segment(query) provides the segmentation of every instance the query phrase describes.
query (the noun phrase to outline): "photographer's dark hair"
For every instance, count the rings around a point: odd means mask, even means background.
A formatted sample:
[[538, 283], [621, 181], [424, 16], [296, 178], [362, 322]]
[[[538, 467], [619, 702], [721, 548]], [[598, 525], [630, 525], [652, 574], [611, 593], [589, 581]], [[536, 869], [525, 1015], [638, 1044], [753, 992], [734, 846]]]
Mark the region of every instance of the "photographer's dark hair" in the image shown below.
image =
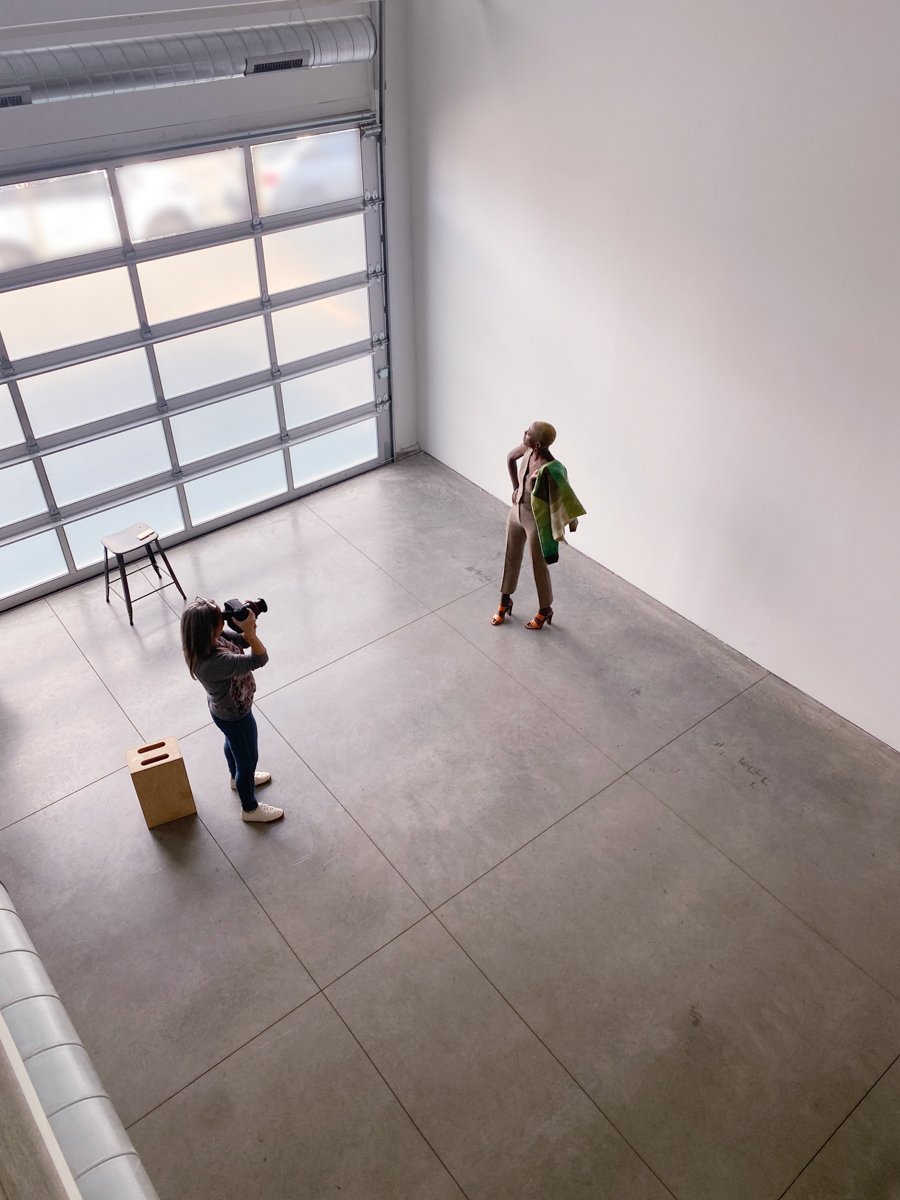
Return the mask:
[[217, 603], [198, 597], [185, 607], [181, 619], [181, 632], [183, 653], [192, 678], [196, 678], [196, 667], [201, 660], [208, 657], [213, 647], [216, 631], [223, 618], [222, 612]]

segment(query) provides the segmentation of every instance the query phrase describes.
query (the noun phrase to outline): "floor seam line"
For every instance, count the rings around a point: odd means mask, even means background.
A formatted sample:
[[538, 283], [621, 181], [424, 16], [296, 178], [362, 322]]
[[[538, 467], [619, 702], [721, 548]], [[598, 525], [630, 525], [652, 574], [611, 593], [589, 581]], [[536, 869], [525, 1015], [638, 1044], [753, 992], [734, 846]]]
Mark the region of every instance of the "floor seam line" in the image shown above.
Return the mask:
[[[626, 767], [612, 756], [609, 751], [600, 746], [585, 733], [578, 729], [546, 700], [535, 692], [528, 684], [520, 680], [494, 659], [463, 632], [453, 625], [442, 616], [442, 611], [457, 601], [452, 601], [433, 612], [449, 628], [460, 636], [489, 662], [503, 672], [517, 687], [525, 690], [576, 734], [616, 766], [624, 773], [628, 774], [712, 716], [769, 677], [769, 672], [745, 687], [664, 743], [631, 767]], [[475, 590], [484, 590], [492, 585], [484, 585], [484, 588]]]
[[629, 774], [645, 764], [658, 754], [730, 705], [770, 677], [768, 672], [761, 678], [756, 680], [716, 707], [660, 746], [631, 767], [627, 769]]
[[665, 1182], [644, 1157], [622, 1132], [615, 1123], [603, 1110], [600, 1105], [539, 1035], [466, 949], [436, 912], [434, 917], [454, 943], [514, 1015], [539, 1043], [621, 1139], [624, 1143], [675, 1200], [679, 1200], [676, 1194]]
[[837, 1125], [830, 1134], [791, 1181], [776, 1200], [784, 1200], [790, 1191], [835, 1137], [872, 1092], [892, 1069], [900, 1063], [900, 1055], [894, 1058]]
[[575, 805], [572, 809], [562, 814], [549, 824], [463, 886], [455, 892], [435, 905], [431, 911], [436, 914], [438, 909], [449, 903], [489, 875], [558, 825], [569, 818], [603, 794], [626, 776], [624, 772], [613, 780], [584, 800]]
[[[499, 670], [518, 688], [522, 688], [543, 707], [566, 726], [579, 738], [594, 749], [623, 773], [627, 773], [627, 768], [612, 758], [608, 752], [603, 750], [589, 739], [566, 718], [562, 716], [544, 699], [532, 690], [527, 684], [523, 684], [504, 667], [493, 659], [464, 633], [454, 626], [442, 616], [442, 610], [435, 610], [432, 614], [442, 621], [446, 627], [459, 636], [490, 664]], [[492, 585], [488, 585], [478, 590], [483, 590]]]
[[327, 993], [323, 992], [324, 998], [356, 1043], [365, 1057], [406, 1116], [410, 1123], [434, 1155], [437, 1160], [459, 1189], [465, 1200], [469, 1200], [468, 1194], [415, 1120], [385, 1076], [379, 1068], [360, 1039]]
[[354, 815], [341, 801], [288, 739], [282, 731], [274, 722], [270, 716], [263, 711], [264, 718], [278, 736], [360, 831], [376, 851], [396, 874], [415, 897], [430, 912], [431, 908], [423, 898]]
[[345, 542], [349, 546], [369, 562], [378, 570], [410, 596], [413, 600], [427, 608], [421, 600], [407, 587], [392, 575], [386, 569], [352, 541], [339, 529], [313, 508], [311, 504], [306, 504], [307, 511], [308, 511]]
[[322, 994], [322, 990], [318, 989], [315, 993], [291, 1008], [248, 1038], [238, 1046], [231, 1050], [220, 1059], [203, 1070], [199, 1074], [153, 1106], [125, 1127], [127, 1132], [182, 1093], [191, 1087], [260, 1037]]
[[358, 968], [380, 953], [431, 916], [435, 915], [433, 910], [429, 909], [408, 926], [394, 935], [382, 945], [374, 949], [357, 962], [342, 972], [322, 987], [323, 992], [351, 974]]
[[288, 748], [300, 761], [357, 827], [378, 853], [426, 909], [426, 913], [388, 941], [342, 973], [342, 977], [421, 921], [427, 914], [434, 914], [436, 909], [449, 902], [514, 856], [603, 793], [628, 774], [624, 771], [588, 797], [557, 817], [548, 825], [538, 831], [449, 896], [432, 905], [419, 893], [359, 820], [340, 800], [290, 742], [268, 714], [264, 714], [267, 721]]
[[198, 812], [197, 817], [209, 836], [238, 878], [247, 890], [287, 948], [301, 966], [318, 991], [322, 990], [306, 965], [279, 928], [270, 914], [220, 843]]
[[654, 791], [642, 780], [634, 779], [633, 782], [645, 790], [672, 815], [714, 851], [728, 862], [756, 887], [763, 891], [781, 908], [797, 920], [820, 940], [896, 1002], [900, 1005], [900, 995], [894, 993], [890, 987], [880, 981], [838, 946], [762, 882], [754, 877], [749, 870], [735, 860], [709, 837], [696, 827], [682, 814]]
[[[123, 763], [123, 765], [86, 782], [73, 790], [62, 795], [0, 827], [0, 834], [20, 823], [45, 811], [66, 800], [71, 799], [87, 789], [96, 785], [127, 769], [127, 763]], [[210, 721], [184, 734], [177, 735], [179, 740], [185, 740], [207, 728], [212, 727], [213, 723]]]
[[73, 634], [60, 616], [48, 601], [47, 604], [55, 618], [87, 665], [139, 738], [143, 737], [142, 733], [134, 723], [106, 682], [80, 645]]
[[364, 549], [351, 540], [345, 533], [309, 505], [308, 510], [368, 561], [389, 579], [403, 590], [413, 599], [427, 609], [429, 614], [437, 613], [440, 608], [446, 607], [470, 596], [486, 587], [495, 586], [491, 583], [480, 583], [473, 588], [459, 595], [432, 608], [408, 587], [388, 571], [386, 567], [369, 556]]
[[273, 689], [258, 696], [254, 703], [259, 705], [287, 688], [311, 678], [324, 670], [341, 662], [357, 653], [386, 639], [426, 619], [432, 613], [426, 612], [392, 629], [388, 630], [374, 638], [348, 651], [334, 659], [297, 676]]

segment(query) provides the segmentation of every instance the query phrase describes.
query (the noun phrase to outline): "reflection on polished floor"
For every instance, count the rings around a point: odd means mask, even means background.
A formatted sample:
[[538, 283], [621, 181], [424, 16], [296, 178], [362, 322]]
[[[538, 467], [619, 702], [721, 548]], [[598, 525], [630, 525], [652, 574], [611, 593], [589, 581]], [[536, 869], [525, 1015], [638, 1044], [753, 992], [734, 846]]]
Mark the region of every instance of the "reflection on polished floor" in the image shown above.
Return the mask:
[[[179, 652], [177, 595], [148, 597], [129, 629], [124, 606], [104, 605], [102, 578], [0, 616], [7, 662], [0, 699], [4, 791], [0, 800], [0, 878], [7, 886], [163, 1200], [435, 1200], [464, 1196], [476, 1200], [837, 1200], [900, 1196], [900, 954], [900, 756], [572, 550], [556, 566], [557, 620], [539, 635], [522, 629], [535, 597], [523, 586], [512, 623], [492, 629], [503, 538], [503, 505], [422, 454], [172, 550], [172, 562], [189, 596], [265, 596], [270, 609], [259, 624], [272, 661], [257, 677], [262, 764], [275, 778], [264, 798], [286, 808], [282, 824], [243, 825], [201, 689], [188, 678]], [[124, 765], [124, 749], [174, 733], [181, 741], [199, 815], [148, 833]]]

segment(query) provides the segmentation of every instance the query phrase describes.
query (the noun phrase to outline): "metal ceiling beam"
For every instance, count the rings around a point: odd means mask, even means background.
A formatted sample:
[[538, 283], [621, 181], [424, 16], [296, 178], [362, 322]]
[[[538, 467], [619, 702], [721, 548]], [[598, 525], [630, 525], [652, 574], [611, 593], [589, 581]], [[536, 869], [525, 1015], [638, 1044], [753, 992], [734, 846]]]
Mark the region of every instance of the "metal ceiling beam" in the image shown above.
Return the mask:
[[0, 54], [0, 107], [11, 108], [23, 105], [180, 86], [242, 76], [248, 73], [299, 68], [312, 68], [373, 60], [377, 49], [377, 33], [369, 17], [355, 16], [297, 23], [94, 42], [40, 49], [18, 50]]

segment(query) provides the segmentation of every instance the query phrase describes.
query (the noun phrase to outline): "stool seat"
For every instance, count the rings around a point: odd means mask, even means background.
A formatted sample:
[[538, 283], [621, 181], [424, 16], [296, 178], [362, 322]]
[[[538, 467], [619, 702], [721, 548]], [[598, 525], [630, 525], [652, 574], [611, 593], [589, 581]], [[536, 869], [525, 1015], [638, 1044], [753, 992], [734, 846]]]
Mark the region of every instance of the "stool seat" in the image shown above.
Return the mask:
[[142, 548], [147, 541], [157, 540], [157, 532], [147, 525], [139, 522], [125, 529], [101, 538], [101, 542], [107, 550], [116, 555], [123, 554], [135, 549]]
[[162, 575], [157, 559], [158, 554], [170, 579], [166, 582], [135, 598], [135, 601], [156, 593], [169, 586], [175, 586], [185, 600], [186, 596], [161, 546], [157, 532], [145, 523], [139, 522], [122, 530], [104, 536], [100, 539], [104, 549], [104, 570], [106, 593], [106, 603], [110, 602], [109, 554], [115, 555], [129, 619], [129, 624], [133, 626], [133, 602], [128, 583], [128, 576], [136, 572], [126, 572], [125, 555], [132, 551], [143, 550], [156, 574], [162, 580]]

